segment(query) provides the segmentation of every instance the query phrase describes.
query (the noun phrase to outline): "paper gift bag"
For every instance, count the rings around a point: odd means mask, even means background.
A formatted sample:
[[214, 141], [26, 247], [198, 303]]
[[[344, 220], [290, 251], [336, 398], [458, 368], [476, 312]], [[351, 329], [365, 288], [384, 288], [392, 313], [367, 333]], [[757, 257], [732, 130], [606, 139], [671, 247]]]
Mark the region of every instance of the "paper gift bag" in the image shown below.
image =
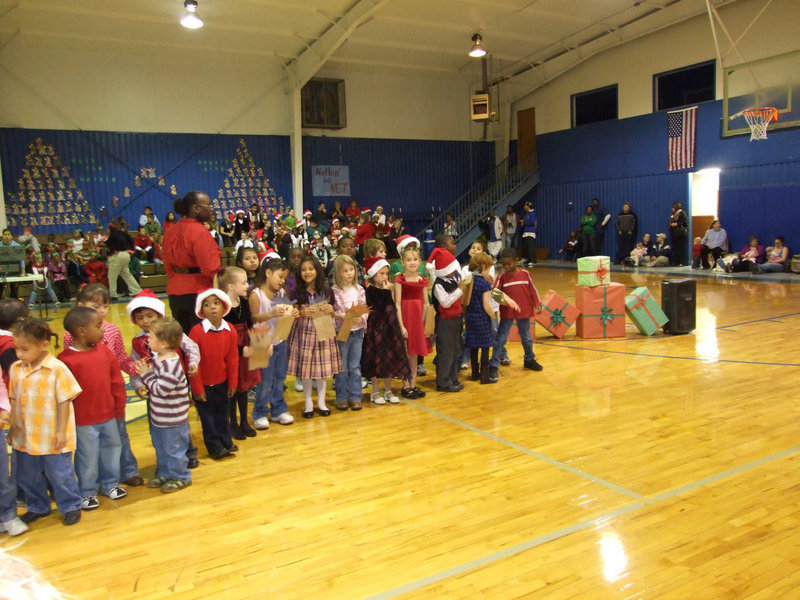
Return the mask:
[[620, 337], [625, 337], [625, 286], [618, 283], [612, 283], [608, 285], [591, 287], [583, 286], [576, 286], [576, 305], [581, 314], [577, 319], [576, 330], [578, 336], [586, 339]]
[[635, 289], [632, 293], [625, 298], [626, 312], [637, 328], [644, 335], [651, 335], [668, 322], [668, 318], [650, 292], [646, 287], [640, 287]]
[[578, 309], [566, 301], [558, 294], [553, 290], [549, 290], [542, 300], [543, 308], [541, 313], [534, 313], [534, 320], [541, 325], [556, 337], [562, 339], [567, 331], [577, 319], [580, 313]]
[[268, 328], [255, 328], [250, 331], [250, 346], [252, 349], [252, 354], [249, 358], [249, 368], [252, 370], [266, 368], [269, 364], [271, 352], [270, 351], [273, 338], [272, 333]]
[[607, 256], [590, 256], [577, 259], [578, 277], [577, 285], [594, 287], [592, 286], [606, 285], [611, 283], [610, 274], [610, 258]]

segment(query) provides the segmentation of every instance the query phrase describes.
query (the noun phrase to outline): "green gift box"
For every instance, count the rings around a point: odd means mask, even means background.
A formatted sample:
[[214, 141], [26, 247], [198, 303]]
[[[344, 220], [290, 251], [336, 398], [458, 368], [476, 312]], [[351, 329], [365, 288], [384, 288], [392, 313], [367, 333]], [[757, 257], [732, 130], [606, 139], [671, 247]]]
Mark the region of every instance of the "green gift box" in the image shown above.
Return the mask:
[[607, 256], [588, 256], [577, 259], [578, 276], [577, 285], [582, 286], [594, 287], [611, 283], [610, 274], [610, 258]]
[[659, 328], [664, 326], [669, 320], [659, 305], [646, 287], [638, 287], [629, 295], [625, 299], [626, 312], [641, 334], [649, 336], [655, 333]]

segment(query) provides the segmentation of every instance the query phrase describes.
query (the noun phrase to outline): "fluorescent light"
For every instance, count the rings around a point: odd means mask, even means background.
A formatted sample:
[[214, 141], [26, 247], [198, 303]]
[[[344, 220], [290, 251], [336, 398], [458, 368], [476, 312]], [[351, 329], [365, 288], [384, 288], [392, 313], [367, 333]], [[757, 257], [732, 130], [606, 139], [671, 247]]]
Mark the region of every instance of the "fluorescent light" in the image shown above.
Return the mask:
[[180, 20], [180, 24], [184, 27], [190, 29], [196, 29], [201, 28], [204, 24], [203, 22], [197, 14], [197, 8], [198, 4], [196, 0], [185, 0], [184, 6], [187, 12]]

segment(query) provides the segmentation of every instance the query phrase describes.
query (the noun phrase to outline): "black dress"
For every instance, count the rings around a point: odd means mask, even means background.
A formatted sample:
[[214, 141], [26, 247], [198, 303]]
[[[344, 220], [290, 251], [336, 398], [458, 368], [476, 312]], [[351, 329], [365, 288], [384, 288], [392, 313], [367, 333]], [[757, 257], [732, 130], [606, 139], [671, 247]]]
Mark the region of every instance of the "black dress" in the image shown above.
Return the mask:
[[368, 286], [366, 290], [366, 303], [371, 308], [363, 341], [361, 363], [362, 375], [367, 378], [375, 377], [382, 378], [398, 378], [406, 380], [410, 379], [411, 373], [405, 345], [402, 335], [395, 305], [392, 296], [391, 289], [380, 289], [374, 286]]

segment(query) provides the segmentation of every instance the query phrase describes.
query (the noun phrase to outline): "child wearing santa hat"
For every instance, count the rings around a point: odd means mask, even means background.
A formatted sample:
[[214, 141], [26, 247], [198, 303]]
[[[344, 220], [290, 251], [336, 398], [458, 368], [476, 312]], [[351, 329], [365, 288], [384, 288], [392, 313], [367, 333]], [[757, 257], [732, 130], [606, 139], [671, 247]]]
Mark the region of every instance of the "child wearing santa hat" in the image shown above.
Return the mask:
[[209, 288], [198, 294], [195, 307], [195, 313], [202, 321], [191, 329], [189, 336], [200, 348], [201, 358], [197, 378], [203, 386], [204, 392], [195, 395], [196, 408], [200, 417], [205, 445], [211, 457], [216, 460], [230, 456], [239, 449], [232, 442], [229, 418], [228, 401], [237, 393], [239, 361], [238, 353], [237, 335], [233, 327], [224, 320], [231, 308], [231, 303], [227, 294], [219, 289]]
[[459, 264], [452, 253], [445, 248], [436, 247], [428, 259], [435, 278], [432, 290], [433, 304], [436, 311], [436, 373], [437, 391], [456, 392], [463, 390], [463, 385], [459, 381], [461, 346], [462, 318], [463, 310], [461, 301], [467, 281], [461, 277]]
[[406, 248], [403, 254], [403, 261], [404, 273], [397, 276], [394, 283], [395, 291], [395, 301], [399, 319], [401, 332], [407, 344], [407, 352], [411, 373], [409, 378], [404, 381], [404, 387], [401, 393], [405, 398], [414, 399], [425, 397], [425, 393], [416, 384], [417, 356], [431, 353], [430, 341], [425, 337], [424, 318], [425, 310], [429, 303], [427, 291], [428, 281], [418, 272], [421, 261], [419, 250], [414, 248]]

